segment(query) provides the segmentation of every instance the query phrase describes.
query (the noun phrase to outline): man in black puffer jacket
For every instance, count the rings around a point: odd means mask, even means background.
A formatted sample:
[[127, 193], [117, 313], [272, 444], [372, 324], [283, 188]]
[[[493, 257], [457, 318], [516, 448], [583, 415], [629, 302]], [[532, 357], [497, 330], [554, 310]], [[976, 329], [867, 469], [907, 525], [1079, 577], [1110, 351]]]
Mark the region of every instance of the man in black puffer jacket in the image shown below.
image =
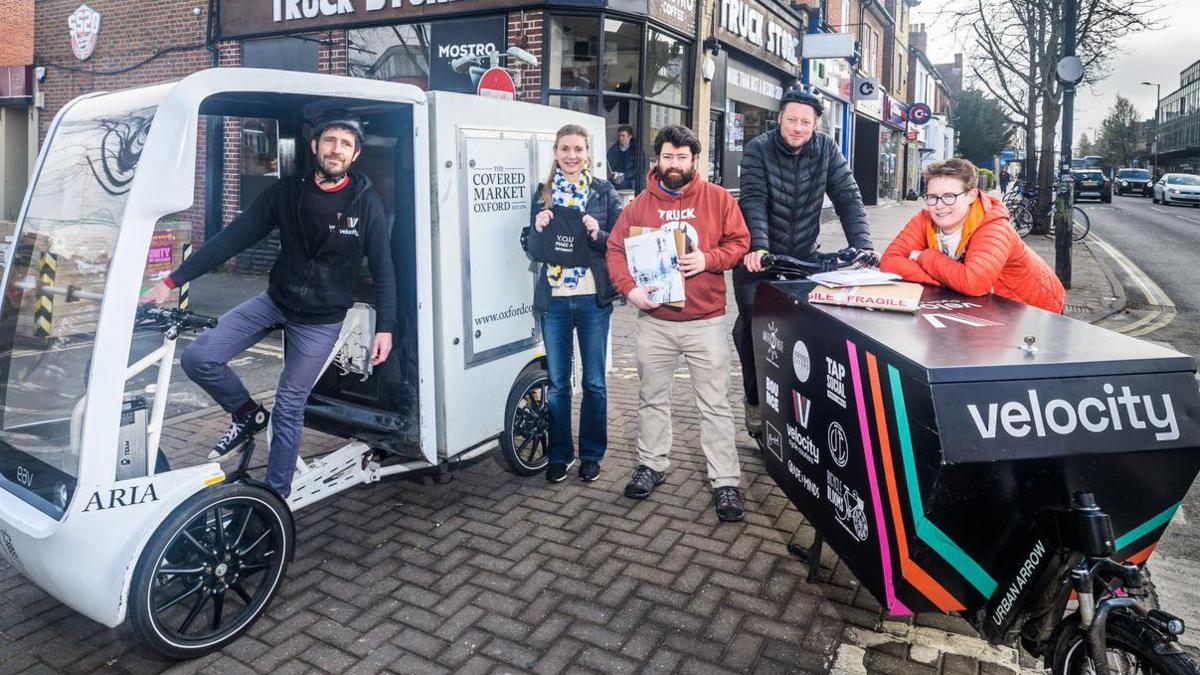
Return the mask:
[[739, 315], [733, 327], [733, 338], [741, 363], [745, 398], [747, 431], [756, 437], [761, 431], [751, 323], [751, 313], [757, 284], [764, 276], [761, 264], [763, 254], [769, 252], [807, 260], [816, 250], [824, 196], [828, 195], [840, 220], [849, 246], [861, 249], [873, 249], [861, 194], [852, 173], [832, 138], [814, 131], [824, 106], [818, 97], [799, 87], [787, 91], [781, 101], [778, 128], [759, 135], [746, 145], [741, 165], [741, 193], [739, 203], [751, 234], [750, 252], [732, 274]]

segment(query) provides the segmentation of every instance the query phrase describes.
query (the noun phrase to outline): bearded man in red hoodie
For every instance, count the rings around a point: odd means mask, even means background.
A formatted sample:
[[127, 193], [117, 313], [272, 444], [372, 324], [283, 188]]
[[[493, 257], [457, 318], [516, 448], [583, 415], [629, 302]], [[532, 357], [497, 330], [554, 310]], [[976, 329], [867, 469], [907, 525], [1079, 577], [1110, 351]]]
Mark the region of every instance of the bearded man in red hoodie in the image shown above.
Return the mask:
[[[684, 356], [700, 414], [700, 436], [719, 520], [740, 521], [745, 516], [740, 491], [740, 465], [735, 444], [735, 428], [728, 400], [731, 360], [725, 323], [726, 291], [725, 272], [738, 264], [748, 251], [750, 236], [737, 202], [724, 188], [705, 181], [696, 171], [701, 145], [695, 133], [680, 124], [663, 127], [653, 143], [657, 162], [646, 178], [646, 189], [623, 210], [609, 237], [606, 258], [613, 285], [638, 309], [636, 353], [640, 384], [637, 450], [639, 464], [624, 491], [629, 498], [644, 499], [665, 481], [672, 438], [670, 408], [670, 392], [679, 355]], [[626, 258], [626, 241], [632, 228], [680, 230], [687, 234], [687, 253], [679, 257], [679, 268], [685, 278], [683, 307], [652, 302], [651, 287], [637, 287]]]

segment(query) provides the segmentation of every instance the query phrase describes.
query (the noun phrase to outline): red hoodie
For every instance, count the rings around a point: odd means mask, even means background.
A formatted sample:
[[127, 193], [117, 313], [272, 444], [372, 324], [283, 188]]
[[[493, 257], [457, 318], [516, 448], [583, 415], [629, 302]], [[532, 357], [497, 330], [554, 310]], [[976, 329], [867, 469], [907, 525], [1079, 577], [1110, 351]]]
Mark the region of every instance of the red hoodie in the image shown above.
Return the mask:
[[723, 316], [726, 305], [726, 287], [724, 273], [739, 264], [748, 251], [750, 236], [737, 202], [723, 187], [713, 184], [697, 176], [673, 197], [660, 184], [653, 168], [647, 177], [647, 188], [624, 208], [609, 237], [606, 258], [612, 283], [621, 294], [626, 296], [636, 287], [626, 261], [625, 242], [631, 227], [656, 228], [678, 222], [688, 233], [693, 249], [697, 248], [705, 254], [706, 266], [704, 271], [685, 280], [685, 307], [663, 305], [649, 312], [655, 318], [674, 321], [697, 320]]

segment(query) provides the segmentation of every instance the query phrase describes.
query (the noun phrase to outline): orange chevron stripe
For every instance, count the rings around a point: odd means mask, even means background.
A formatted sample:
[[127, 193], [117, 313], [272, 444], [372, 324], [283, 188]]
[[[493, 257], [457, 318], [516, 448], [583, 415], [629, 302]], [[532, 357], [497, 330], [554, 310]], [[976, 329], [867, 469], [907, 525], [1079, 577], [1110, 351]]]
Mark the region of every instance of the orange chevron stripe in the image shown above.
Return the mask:
[[1138, 565], [1144, 563], [1156, 548], [1158, 542], [1156, 541], [1145, 548], [1129, 557], [1126, 562], [1130, 564]]
[[907, 540], [893, 467], [891, 450], [876, 357], [872, 352], [866, 352], [867, 363], [875, 414], [875, 422], [878, 429], [881, 453], [891, 512], [896, 534], [899, 560], [902, 576], [943, 612], [952, 612], [965, 610], [965, 606], [955, 598], [916, 563], [908, 558]]

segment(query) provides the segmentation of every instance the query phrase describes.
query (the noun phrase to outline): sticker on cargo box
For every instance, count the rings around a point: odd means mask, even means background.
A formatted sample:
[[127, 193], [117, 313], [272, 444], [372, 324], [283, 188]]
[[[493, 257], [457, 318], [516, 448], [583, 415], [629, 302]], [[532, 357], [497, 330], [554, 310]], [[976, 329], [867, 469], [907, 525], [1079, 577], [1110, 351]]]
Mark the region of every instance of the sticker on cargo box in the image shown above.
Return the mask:
[[811, 371], [811, 361], [807, 347], [803, 341], [796, 341], [793, 347], [792, 356], [792, 362], [794, 371], [798, 381], [801, 383], [806, 383], [810, 377]]
[[855, 490], [846, 485], [836, 476], [831, 472], [827, 472], [827, 497], [834, 509], [837, 520], [843, 527], [856, 541], [861, 542], [865, 541], [869, 532], [864, 503]]
[[772, 425], [770, 421], [765, 421], [764, 425], [766, 433], [766, 446], [779, 461], [783, 462], [782, 451], [782, 436], [779, 430]]
[[843, 428], [836, 420], [829, 425], [827, 433], [827, 443], [831, 457], [835, 464], [839, 467], [844, 467], [847, 465], [849, 456], [849, 445], [847, 437]]
[[845, 387], [845, 381], [846, 367], [832, 358], [826, 356], [826, 374], [827, 394], [828, 398], [836, 403], [843, 408], [846, 408]]
[[774, 321], [771, 321], [763, 332], [762, 337], [767, 348], [766, 359], [772, 366], [779, 367], [778, 361], [784, 346], [782, 341], [778, 336], [778, 329]]

